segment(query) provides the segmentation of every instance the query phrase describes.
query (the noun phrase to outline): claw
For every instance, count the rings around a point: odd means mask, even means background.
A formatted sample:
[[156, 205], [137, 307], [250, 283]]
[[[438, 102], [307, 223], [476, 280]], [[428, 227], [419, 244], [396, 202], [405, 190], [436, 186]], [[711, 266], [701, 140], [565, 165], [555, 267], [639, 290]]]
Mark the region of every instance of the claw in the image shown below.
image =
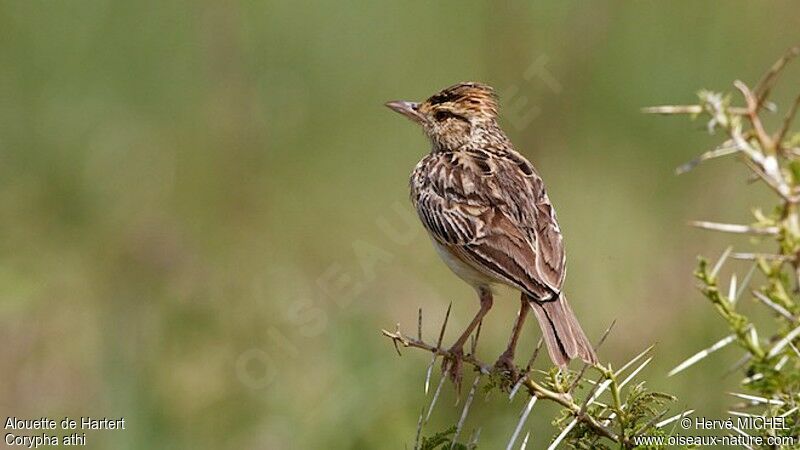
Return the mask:
[[455, 347], [448, 350], [448, 355], [443, 358], [442, 369], [456, 386], [459, 391], [460, 389], [463, 372], [463, 360], [464, 356], [462, 347]]

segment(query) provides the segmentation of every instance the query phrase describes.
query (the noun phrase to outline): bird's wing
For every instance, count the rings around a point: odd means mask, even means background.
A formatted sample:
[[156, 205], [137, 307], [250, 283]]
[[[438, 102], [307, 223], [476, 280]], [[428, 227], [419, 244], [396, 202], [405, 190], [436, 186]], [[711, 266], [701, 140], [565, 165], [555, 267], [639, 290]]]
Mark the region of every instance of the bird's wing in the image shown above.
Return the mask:
[[412, 178], [412, 198], [423, 223], [434, 239], [458, 257], [480, 271], [543, 300], [557, 297], [563, 284], [565, 269], [565, 257], [561, 234], [551, 205], [539, 177], [525, 159], [516, 153], [497, 155], [479, 150], [445, 155], [432, 155], [422, 161]]

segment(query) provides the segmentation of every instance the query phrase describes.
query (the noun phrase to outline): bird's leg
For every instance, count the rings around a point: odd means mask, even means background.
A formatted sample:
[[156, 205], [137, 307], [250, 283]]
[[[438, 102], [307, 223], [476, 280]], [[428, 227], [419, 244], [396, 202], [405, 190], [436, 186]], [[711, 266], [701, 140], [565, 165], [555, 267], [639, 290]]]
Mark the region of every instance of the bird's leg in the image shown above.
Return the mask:
[[495, 367], [502, 368], [510, 371], [515, 372], [514, 358], [515, 350], [521, 330], [530, 309], [529, 301], [524, 294], [521, 297], [521, 303], [520, 307], [507, 348], [499, 358], [495, 364]]
[[491, 309], [493, 302], [493, 297], [489, 288], [479, 288], [480, 309], [466, 329], [462, 334], [450, 348], [448, 352], [450, 356], [444, 359], [443, 368], [458, 386], [461, 378], [461, 374], [463, 355], [463, 347], [466, 341], [474, 330], [480, 323], [487, 312]]

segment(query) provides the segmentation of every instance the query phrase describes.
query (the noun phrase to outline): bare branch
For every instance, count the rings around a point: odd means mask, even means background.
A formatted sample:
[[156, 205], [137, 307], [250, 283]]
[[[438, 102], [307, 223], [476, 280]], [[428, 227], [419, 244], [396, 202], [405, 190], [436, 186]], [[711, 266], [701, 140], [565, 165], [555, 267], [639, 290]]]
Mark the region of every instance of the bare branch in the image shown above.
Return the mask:
[[775, 150], [775, 146], [771, 136], [770, 137], [764, 128], [759, 115], [760, 103], [759, 101], [745, 84], [739, 80], [735, 80], [734, 85], [743, 95], [747, 104], [747, 114], [763, 150], [773, 153]]
[[[422, 349], [432, 353], [438, 356], [453, 358], [455, 357], [447, 350], [407, 336], [403, 335], [400, 331], [392, 332], [386, 330], [382, 330], [382, 334], [388, 337], [404, 347], [410, 347]], [[482, 373], [487, 374], [491, 372], [492, 367], [478, 360], [472, 355], [467, 354], [462, 357], [463, 361], [479, 369]]]

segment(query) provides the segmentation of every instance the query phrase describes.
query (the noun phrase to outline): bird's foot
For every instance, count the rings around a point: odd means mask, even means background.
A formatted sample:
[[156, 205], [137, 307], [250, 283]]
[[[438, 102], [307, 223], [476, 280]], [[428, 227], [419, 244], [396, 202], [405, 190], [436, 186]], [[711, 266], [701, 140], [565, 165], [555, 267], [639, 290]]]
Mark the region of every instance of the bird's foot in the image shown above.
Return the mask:
[[506, 351], [497, 360], [494, 365], [495, 369], [501, 372], [508, 372], [514, 380], [516, 378], [518, 374], [518, 370], [514, 362], [513, 352]]
[[464, 355], [462, 346], [453, 347], [448, 350], [448, 355], [443, 358], [442, 370], [451, 380], [456, 386], [460, 390], [463, 372], [463, 361]]

